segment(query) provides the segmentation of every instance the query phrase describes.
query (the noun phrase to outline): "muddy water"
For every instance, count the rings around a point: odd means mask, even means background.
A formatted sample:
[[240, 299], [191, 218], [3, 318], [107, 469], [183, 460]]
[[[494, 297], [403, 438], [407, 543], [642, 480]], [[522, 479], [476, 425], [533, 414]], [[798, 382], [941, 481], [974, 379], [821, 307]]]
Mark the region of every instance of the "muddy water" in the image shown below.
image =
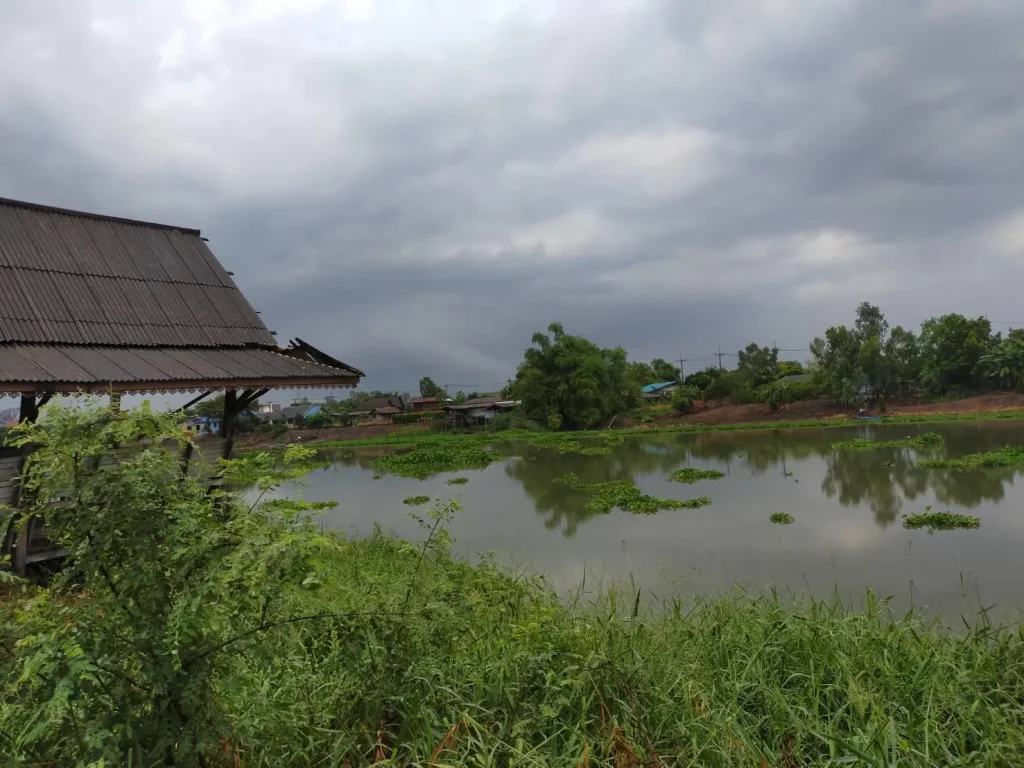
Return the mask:
[[[925, 469], [916, 465], [921, 456], [954, 456], [1024, 443], [1024, 421], [988, 421], [919, 426], [874, 426], [845, 429], [739, 432], [630, 438], [605, 456], [582, 456], [529, 446], [515, 446], [511, 457], [484, 470], [443, 474], [422, 481], [385, 475], [375, 480], [372, 462], [387, 448], [331, 451], [332, 466], [307, 477], [306, 496], [340, 501], [340, 507], [323, 516], [324, 525], [365, 534], [376, 524], [413, 539], [421, 534], [402, 499], [414, 495], [459, 499], [465, 507], [452, 526], [457, 552], [471, 558], [490, 552], [500, 560], [545, 573], [557, 588], [570, 590], [587, 576], [587, 590], [599, 581], [635, 581], [652, 596], [717, 593], [738, 586], [828, 596], [837, 591], [848, 603], [861, 604], [867, 588], [889, 597], [900, 611], [912, 605], [940, 614], [947, 622], [992, 606], [1001, 619], [1014, 618], [1024, 605], [1024, 489], [1013, 470], [958, 472]], [[641, 516], [615, 511], [604, 516], [586, 511], [587, 495], [555, 480], [572, 471], [588, 482], [629, 479], [651, 495], [678, 498], [711, 496], [709, 507]], [[928, 507], [980, 516], [981, 529], [930, 533], [903, 529], [901, 517]], [[831, 442], [859, 437], [894, 439], [927, 431], [943, 434], [946, 446], [928, 451], [900, 448], [852, 452], [831, 450]], [[670, 471], [686, 466], [721, 470], [726, 477], [687, 485], [666, 481]], [[794, 516], [792, 526], [772, 525], [768, 516], [777, 510]], [[467, 486], [449, 487], [444, 482], [457, 474], [471, 478]]]

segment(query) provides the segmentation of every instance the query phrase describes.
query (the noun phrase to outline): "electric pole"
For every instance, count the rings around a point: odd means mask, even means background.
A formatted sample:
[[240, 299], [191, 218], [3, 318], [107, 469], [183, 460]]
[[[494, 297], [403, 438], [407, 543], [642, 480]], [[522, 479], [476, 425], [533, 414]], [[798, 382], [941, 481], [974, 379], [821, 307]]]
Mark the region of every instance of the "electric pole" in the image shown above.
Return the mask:
[[722, 362], [722, 358], [726, 353], [722, 353], [719, 346], [718, 352], [713, 354], [718, 357], [719, 369], [720, 371], [723, 370]]

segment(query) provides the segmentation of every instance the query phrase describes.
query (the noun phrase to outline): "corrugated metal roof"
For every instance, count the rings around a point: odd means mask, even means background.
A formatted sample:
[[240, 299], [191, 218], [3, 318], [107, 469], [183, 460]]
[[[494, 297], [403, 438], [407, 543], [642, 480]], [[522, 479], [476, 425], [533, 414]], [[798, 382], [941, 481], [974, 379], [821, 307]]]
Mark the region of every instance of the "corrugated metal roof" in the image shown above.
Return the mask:
[[665, 382], [654, 383], [646, 385], [642, 388], [642, 392], [648, 394], [653, 393], [670, 386], [678, 384], [676, 381], [669, 381]]
[[356, 386], [360, 373], [288, 356], [287, 350], [186, 348], [153, 348], [131, 349], [120, 347], [9, 344], [0, 346], [0, 391], [17, 391], [18, 386], [34, 386], [46, 391], [106, 390], [134, 391], [131, 385], [138, 385], [137, 391], [225, 386], [234, 381], [236, 387], [257, 381], [261, 387], [307, 385]]
[[274, 338], [201, 238], [199, 231], [0, 199], [0, 342], [169, 347], [275, 346]]

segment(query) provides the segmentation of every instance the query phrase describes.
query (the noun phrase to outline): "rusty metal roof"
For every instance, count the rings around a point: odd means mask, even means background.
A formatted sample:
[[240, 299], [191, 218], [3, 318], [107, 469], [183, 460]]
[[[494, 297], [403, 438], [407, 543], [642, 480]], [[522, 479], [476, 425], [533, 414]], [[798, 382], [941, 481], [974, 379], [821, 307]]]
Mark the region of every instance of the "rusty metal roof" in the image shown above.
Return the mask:
[[10, 344], [0, 346], [0, 393], [20, 391], [99, 392], [115, 391], [128, 392], [231, 388], [254, 386], [319, 386], [344, 387], [358, 384], [360, 372], [350, 368], [339, 368], [294, 357], [287, 350], [186, 348], [130, 348], [126, 347]]
[[363, 373], [298, 339], [283, 350], [204, 242], [198, 230], [73, 211], [0, 198], [0, 394], [18, 392], [122, 391], [137, 392], [258, 387], [356, 386]]
[[13, 342], [137, 346], [242, 347], [251, 345], [275, 346], [274, 338], [196, 230], [104, 216], [0, 199], [0, 343]]

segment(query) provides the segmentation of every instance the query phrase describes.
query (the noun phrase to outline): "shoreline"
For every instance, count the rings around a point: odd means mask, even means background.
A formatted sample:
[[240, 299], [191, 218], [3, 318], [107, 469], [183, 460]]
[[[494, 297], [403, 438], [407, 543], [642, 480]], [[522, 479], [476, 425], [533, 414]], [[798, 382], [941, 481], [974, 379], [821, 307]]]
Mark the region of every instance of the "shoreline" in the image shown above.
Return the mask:
[[[758, 421], [678, 421], [645, 426], [616, 427], [605, 429], [558, 432], [520, 430], [439, 432], [421, 427], [393, 430], [380, 435], [346, 438], [332, 438], [331, 434], [348, 428], [307, 429], [297, 430], [286, 440], [259, 439], [270, 435], [253, 434], [237, 444], [238, 450], [281, 449], [293, 444], [311, 445], [321, 448], [345, 448], [411, 445], [427, 441], [485, 440], [495, 442], [542, 438], [552, 441], [594, 438], [610, 434], [626, 437], [660, 434], [702, 434], [720, 432], [837, 428], [870, 425], [919, 424], [1024, 419], [1024, 407], [964, 411], [954, 409], [917, 413], [896, 411], [890, 415], [870, 420], [858, 419], [843, 415], [804, 419], [780, 419], [768, 418]], [[700, 414], [705, 419], [713, 410]], [[966, 401], [955, 401], [948, 405], [953, 406]], [[366, 431], [373, 428], [354, 428]]]

